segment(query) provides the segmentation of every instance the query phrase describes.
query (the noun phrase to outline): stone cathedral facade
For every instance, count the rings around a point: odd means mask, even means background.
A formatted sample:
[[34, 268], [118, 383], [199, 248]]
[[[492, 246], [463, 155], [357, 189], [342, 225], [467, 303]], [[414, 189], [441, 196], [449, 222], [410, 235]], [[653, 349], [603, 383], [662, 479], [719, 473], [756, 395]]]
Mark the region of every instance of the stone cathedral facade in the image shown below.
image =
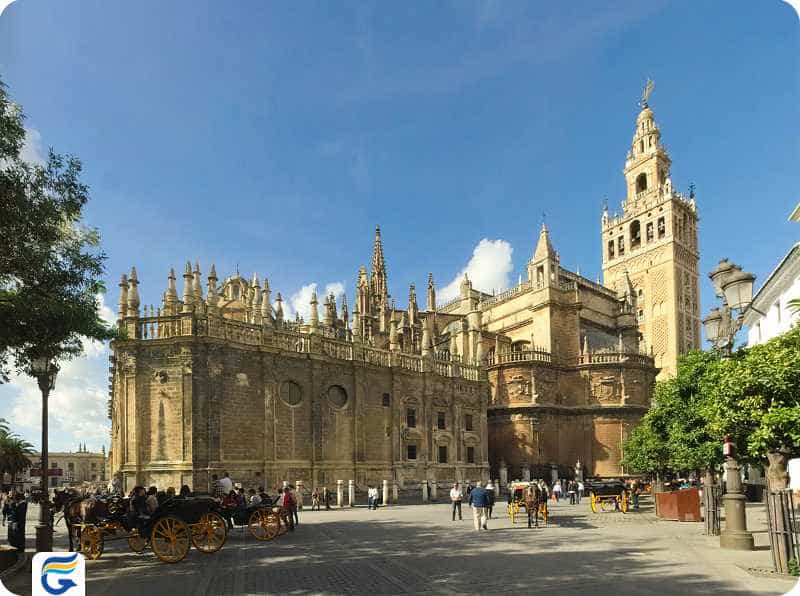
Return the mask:
[[345, 296], [311, 296], [309, 319], [286, 320], [280, 292], [273, 299], [267, 279], [235, 275], [219, 280], [213, 265], [204, 280], [198, 265], [185, 267], [181, 297], [171, 270], [158, 308], [142, 306], [135, 268], [120, 281], [119, 326], [124, 335], [113, 342], [110, 411], [112, 423], [111, 471], [122, 475], [126, 489], [138, 483], [208, 489], [211, 475], [226, 470], [245, 484], [274, 486], [283, 480], [302, 480], [306, 486], [333, 486], [337, 480], [353, 480], [361, 487], [387, 479], [401, 488], [471, 479], [549, 477], [556, 468], [562, 476], [580, 460], [586, 475], [613, 476], [624, 474], [621, 464], [623, 439], [648, 407], [658, 369], [673, 371], [676, 356], [699, 342], [697, 291], [697, 220], [693, 196], [687, 200], [671, 189], [669, 162], [651, 111], [644, 102], [625, 169], [628, 191], [622, 216], [602, 215], [603, 286], [562, 267], [548, 228], [542, 225], [527, 264], [527, 279], [498, 295], [479, 291], [466, 276], [455, 299], [437, 304], [435, 282], [429, 274], [423, 310], [412, 283], [405, 308], [398, 308], [390, 295], [382, 238], [376, 228], [371, 269], [359, 268], [351, 313]]

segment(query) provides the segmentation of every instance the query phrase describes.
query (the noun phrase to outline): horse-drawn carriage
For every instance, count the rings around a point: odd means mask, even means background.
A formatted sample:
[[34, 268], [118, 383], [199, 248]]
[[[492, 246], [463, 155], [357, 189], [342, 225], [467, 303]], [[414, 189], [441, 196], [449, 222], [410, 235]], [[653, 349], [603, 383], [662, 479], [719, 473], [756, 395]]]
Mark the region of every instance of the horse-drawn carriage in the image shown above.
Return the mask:
[[76, 538], [79, 550], [89, 559], [97, 559], [103, 554], [105, 542], [109, 540], [126, 540], [130, 549], [140, 554], [149, 546], [160, 561], [172, 563], [182, 561], [192, 545], [201, 553], [210, 554], [217, 552], [226, 542], [228, 530], [227, 517], [237, 525], [246, 526], [253, 537], [260, 541], [270, 540], [286, 532], [280, 511], [270, 505], [223, 509], [217, 499], [207, 496], [183, 497], [171, 497], [164, 500], [150, 516], [143, 516], [130, 512], [129, 499], [113, 496], [103, 499], [92, 497], [86, 499], [65, 495], [57, 496], [53, 510], [63, 510], [69, 533], [71, 551]]
[[630, 501], [629, 492], [625, 482], [619, 479], [613, 479], [601, 480], [598, 479], [594, 480], [587, 480], [585, 484], [590, 496], [591, 509], [595, 514], [599, 510], [604, 512], [614, 510], [621, 511], [623, 514], [628, 512]]
[[149, 546], [161, 562], [173, 563], [181, 561], [187, 554], [192, 544], [200, 553], [209, 554], [217, 552], [225, 543], [227, 536], [226, 522], [218, 511], [219, 505], [215, 499], [208, 497], [180, 497], [168, 498], [149, 516], [137, 516], [128, 512], [127, 500], [120, 497], [111, 497], [107, 504], [107, 516], [95, 518], [91, 521], [81, 520], [77, 523], [80, 550], [88, 559], [97, 559], [103, 554], [105, 541], [126, 539], [131, 550], [140, 554]]
[[511, 519], [512, 523], [516, 523], [516, 515], [524, 508], [526, 512], [528, 520], [528, 528], [534, 523], [538, 528], [538, 522], [539, 516], [547, 525], [549, 513], [546, 493], [540, 489], [536, 483], [528, 482], [513, 482], [508, 485], [509, 495], [509, 500], [507, 508], [509, 518]]

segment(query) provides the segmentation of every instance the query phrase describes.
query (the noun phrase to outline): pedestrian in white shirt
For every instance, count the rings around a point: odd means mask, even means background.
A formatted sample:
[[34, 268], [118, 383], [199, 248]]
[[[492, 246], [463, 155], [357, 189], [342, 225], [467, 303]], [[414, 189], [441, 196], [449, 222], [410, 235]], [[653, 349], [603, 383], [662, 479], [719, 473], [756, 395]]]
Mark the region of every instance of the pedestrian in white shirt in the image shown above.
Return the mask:
[[459, 520], [462, 520], [462, 505], [463, 495], [459, 483], [455, 483], [452, 488], [450, 492], [450, 497], [452, 504], [452, 520], [455, 521], [456, 511], [458, 512], [458, 516]]

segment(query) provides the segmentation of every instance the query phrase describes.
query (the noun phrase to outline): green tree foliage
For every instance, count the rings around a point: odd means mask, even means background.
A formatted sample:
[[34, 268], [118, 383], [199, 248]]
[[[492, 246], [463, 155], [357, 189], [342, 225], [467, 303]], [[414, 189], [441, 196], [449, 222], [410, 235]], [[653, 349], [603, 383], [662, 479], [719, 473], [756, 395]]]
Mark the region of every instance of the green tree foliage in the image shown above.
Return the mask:
[[82, 338], [111, 339], [112, 331], [99, 316], [98, 294], [104, 290], [101, 278], [105, 257], [99, 248], [99, 233], [81, 223], [82, 211], [88, 200], [88, 188], [80, 181], [81, 163], [77, 158], [58, 155], [51, 150], [45, 164], [26, 163], [20, 156], [25, 137], [22, 112], [11, 100], [0, 81], [0, 228], [0, 337], [0, 380], [7, 380], [11, 368], [30, 373], [30, 360], [41, 355], [57, 360], [73, 357], [82, 353]]
[[724, 361], [719, 369], [708, 376], [707, 389], [713, 396], [713, 407], [709, 414], [711, 425], [719, 432], [732, 435], [745, 449], [748, 456], [755, 460], [763, 460], [769, 451], [783, 450], [795, 453], [800, 452], [800, 326], [795, 325], [791, 330], [762, 344], [741, 351], [729, 360]]
[[6, 472], [11, 475], [11, 482], [15, 482], [15, 476], [31, 466], [31, 461], [29, 457], [33, 452], [33, 446], [10, 431], [9, 426], [6, 420], [0, 418], [0, 480]]
[[721, 462], [721, 436], [708, 425], [706, 415], [709, 410], [708, 394], [702, 389], [706, 373], [719, 364], [719, 359], [712, 353], [693, 351], [680, 358], [677, 375], [673, 378], [657, 383], [651, 408], [629, 438], [624, 447], [625, 458], [623, 463], [632, 471], [643, 473], [700, 470]]
[[712, 352], [691, 352], [680, 359], [676, 378], [657, 383], [652, 406], [625, 444], [625, 465], [632, 471], [643, 472], [700, 470], [718, 465], [722, 460], [721, 444], [725, 436], [729, 435], [738, 447], [739, 460], [763, 463], [768, 452], [781, 450], [800, 454], [800, 326], [796, 325], [790, 331], [763, 344], [740, 350], [729, 357], [722, 359]]

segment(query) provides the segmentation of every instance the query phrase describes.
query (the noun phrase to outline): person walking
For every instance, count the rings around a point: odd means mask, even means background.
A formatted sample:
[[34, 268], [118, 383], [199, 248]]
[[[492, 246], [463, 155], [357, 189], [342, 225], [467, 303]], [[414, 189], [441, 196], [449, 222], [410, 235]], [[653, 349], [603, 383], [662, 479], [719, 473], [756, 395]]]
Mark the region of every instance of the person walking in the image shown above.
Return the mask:
[[568, 481], [567, 489], [571, 505], [575, 505], [577, 496], [577, 484], [574, 480]]
[[558, 502], [559, 501], [561, 497], [562, 489], [560, 480], [556, 480], [556, 482], [553, 487], [552, 491], [554, 502]]
[[315, 487], [312, 492], [311, 497], [312, 506], [311, 509], [313, 512], [315, 509], [320, 512], [320, 496], [319, 491], [317, 487]]
[[367, 498], [368, 496], [368, 510], [372, 510], [375, 506], [376, 496], [373, 487], [370, 485], [368, 485]]
[[328, 491], [327, 487], [323, 487], [323, 497], [327, 512], [331, 509], [330, 505], [331, 497], [331, 493], [332, 492]]
[[492, 513], [496, 498], [495, 492], [495, 488], [492, 482], [490, 480], [485, 488], [489, 496], [490, 503], [488, 507], [487, 515], [488, 519], [492, 519]]
[[472, 507], [473, 511], [473, 520], [476, 531], [480, 531], [480, 529], [488, 530], [487, 523], [487, 511], [489, 506], [490, 500], [488, 493], [482, 486], [479, 480], [469, 494], [469, 503]]
[[578, 480], [577, 485], [577, 503], [580, 504], [582, 497], [583, 499], [584, 494], [584, 490], [585, 488], [583, 483], [582, 480]]
[[234, 489], [233, 481], [231, 479], [227, 471], [224, 471], [220, 480], [219, 478], [219, 482], [222, 493], [228, 495], [230, 491]]
[[459, 520], [462, 520], [462, 504], [463, 496], [461, 488], [459, 483], [454, 483], [452, 488], [450, 491], [450, 497], [452, 505], [452, 521], [455, 521], [456, 513], [457, 511]]

